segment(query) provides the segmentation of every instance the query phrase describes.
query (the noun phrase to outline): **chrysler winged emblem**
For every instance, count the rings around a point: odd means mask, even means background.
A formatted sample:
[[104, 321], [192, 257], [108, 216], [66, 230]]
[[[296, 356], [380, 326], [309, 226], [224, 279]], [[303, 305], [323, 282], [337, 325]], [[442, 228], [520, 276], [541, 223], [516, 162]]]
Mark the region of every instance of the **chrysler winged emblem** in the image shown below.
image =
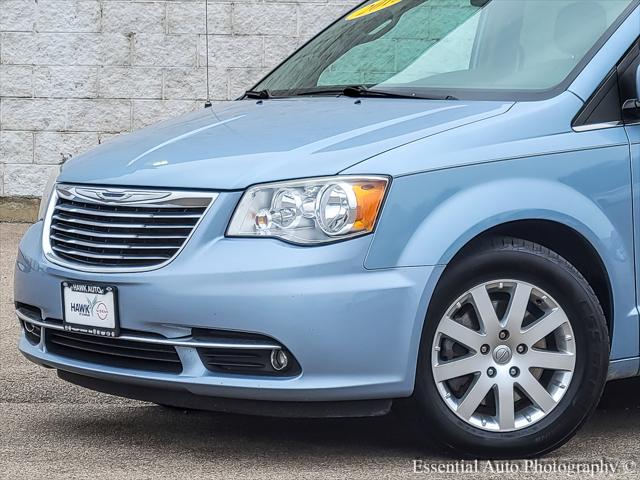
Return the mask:
[[109, 203], [128, 203], [149, 202], [158, 200], [170, 196], [171, 192], [160, 192], [111, 188], [70, 187], [66, 187], [62, 193], [66, 193], [76, 197], [81, 197], [88, 200], [99, 201]]

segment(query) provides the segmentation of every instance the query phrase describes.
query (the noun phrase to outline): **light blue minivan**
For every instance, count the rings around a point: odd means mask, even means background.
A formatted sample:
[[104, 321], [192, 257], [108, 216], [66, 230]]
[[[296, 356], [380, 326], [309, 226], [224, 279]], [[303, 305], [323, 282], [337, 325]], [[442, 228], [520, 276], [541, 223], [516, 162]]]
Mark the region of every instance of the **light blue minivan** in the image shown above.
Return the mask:
[[565, 443], [594, 411], [606, 381], [639, 374], [640, 205], [640, 0], [377, 0], [360, 5], [311, 40], [237, 101], [211, 107], [123, 136], [67, 162], [43, 198], [39, 221], [27, 231], [20, 246], [15, 275], [15, 311], [23, 329], [19, 349], [33, 362], [56, 369], [61, 379], [95, 390], [176, 407], [283, 416], [361, 416], [386, 414], [392, 407], [436, 445], [467, 456], [504, 457], [541, 455]]

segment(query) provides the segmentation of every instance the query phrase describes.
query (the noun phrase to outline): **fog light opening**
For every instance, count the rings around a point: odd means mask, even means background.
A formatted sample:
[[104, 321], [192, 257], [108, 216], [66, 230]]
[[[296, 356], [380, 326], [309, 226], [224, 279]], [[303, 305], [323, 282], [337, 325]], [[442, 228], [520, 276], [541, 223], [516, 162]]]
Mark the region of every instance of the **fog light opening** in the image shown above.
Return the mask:
[[26, 321], [20, 321], [24, 332], [25, 337], [30, 344], [35, 346], [39, 344], [41, 340], [42, 330], [40, 326], [31, 323]]
[[274, 370], [279, 371], [286, 369], [289, 363], [289, 359], [287, 354], [284, 350], [280, 349], [274, 349], [271, 353], [271, 365]]

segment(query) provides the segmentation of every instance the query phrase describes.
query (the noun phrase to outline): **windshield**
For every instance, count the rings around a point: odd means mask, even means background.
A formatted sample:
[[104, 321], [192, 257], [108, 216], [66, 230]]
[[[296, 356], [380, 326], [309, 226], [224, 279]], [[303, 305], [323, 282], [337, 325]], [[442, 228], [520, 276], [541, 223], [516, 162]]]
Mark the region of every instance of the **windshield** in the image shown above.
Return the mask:
[[258, 84], [253, 90], [266, 90], [273, 96], [339, 92], [347, 86], [360, 86], [377, 91], [384, 91], [425, 98], [497, 98], [516, 100], [524, 93], [547, 92], [562, 84], [612, 27], [636, 1], [630, 0], [378, 0], [362, 4], [309, 42]]

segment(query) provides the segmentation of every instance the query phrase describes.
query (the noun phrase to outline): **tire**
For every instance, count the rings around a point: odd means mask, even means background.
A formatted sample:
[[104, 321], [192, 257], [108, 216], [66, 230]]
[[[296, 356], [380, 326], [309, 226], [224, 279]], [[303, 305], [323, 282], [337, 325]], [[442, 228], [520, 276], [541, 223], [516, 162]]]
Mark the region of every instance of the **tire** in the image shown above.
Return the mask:
[[[458, 456], [477, 458], [524, 458], [542, 455], [559, 447], [570, 439], [595, 410], [605, 385], [609, 359], [609, 338], [606, 320], [597, 298], [587, 281], [569, 262], [550, 250], [532, 242], [509, 237], [494, 237], [486, 240], [465, 252], [448, 266], [438, 284], [429, 308], [422, 334], [414, 393], [408, 405], [412, 423], [418, 427], [420, 438]], [[513, 320], [507, 341], [498, 337], [476, 351], [471, 349], [457, 357], [452, 352], [466, 349], [442, 332], [458, 332], [444, 319], [445, 313], [460, 322], [481, 318], [478, 313], [483, 290], [489, 294], [498, 322], [519, 318], [515, 291], [521, 289], [523, 299], [531, 286], [522, 323]], [[472, 356], [482, 370], [468, 376], [441, 381], [454, 371], [447, 360], [442, 360], [443, 350], [456, 361]], [[524, 339], [532, 339], [545, 330], [526, 330], [537, 323], [536, 315], [546, 322], [545, 327], [558, 320], [564, 311], [566, 321], [534, 345], [525, 345]], [[529, 365], [541, 365], [552, 357], [538, 355], [555, 354], [552, 370], [544, 370]], [[476, 410], [472, 410], [476, 400], [491, 382], [495, 382]], [[527, 371], [544, 387], [554, 404], [532, 383]], [[493, 326], [484, 333], [483, 340], [495, 334]], [[510, 342], [511, 359], [502, 345]], [[470, 396], [471, 386], [477, 387], [479, 393]], [[485, 366], [495, 364], [498, 374], [492, 371]], [[509, 402], [509, 390], [513, 392], [515, 402]], [[507, 305], [501, 318], [500, 304]], [[468, 343], [477, 342], [477, 337], [472, 335]], [[470, 304], [457, 303], [461, 298]], [[512, 424], [510, 403], [514, 411]], [[518, 361], [525, 371], [518, 370]]]

